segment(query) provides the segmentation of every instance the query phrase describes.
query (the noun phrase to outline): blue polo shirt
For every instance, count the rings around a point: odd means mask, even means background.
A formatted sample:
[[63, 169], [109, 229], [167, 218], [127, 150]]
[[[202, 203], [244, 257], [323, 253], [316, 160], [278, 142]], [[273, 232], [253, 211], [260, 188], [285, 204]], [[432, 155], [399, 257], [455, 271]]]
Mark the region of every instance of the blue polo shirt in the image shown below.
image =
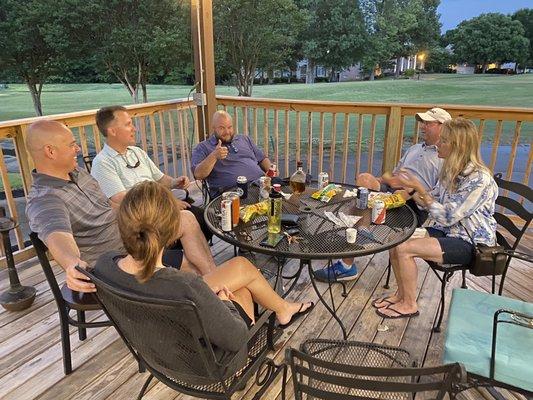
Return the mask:
[[[247, 176], [249, 183], [264, 175], [264, 172], [259, 165], [265, 158], [264, 152], [256, 146], [248, 136], [239, 135], [235, 135], [230, 145], [223, 144], [228, 148], [228, 154], [226, 158], [221, 160], [217, 160], [210, 174], [206, 179], [212, 193], [216, 193], [222, 190], [236, 185], [237, 176]], [[212, 134], [210, 137], [197, 145], [192, 152], [192, 170], [195, 171], [196, 167], [217, 147], [218, 139]]]

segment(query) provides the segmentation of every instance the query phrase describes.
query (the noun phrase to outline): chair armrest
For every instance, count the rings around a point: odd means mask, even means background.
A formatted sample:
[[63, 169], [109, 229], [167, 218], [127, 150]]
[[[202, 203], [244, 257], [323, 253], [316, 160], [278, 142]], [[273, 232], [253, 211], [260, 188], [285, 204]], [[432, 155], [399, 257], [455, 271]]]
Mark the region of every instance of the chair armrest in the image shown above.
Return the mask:
[[[493, 322], [492, 345], [491, 349], [490, 370], [490, 378], [494, 380], [495, 366], [496, 347], [497, 339], [497, 329], [499, 323], [506, 323], [519, 326], [530, 329], [533, 329], [533, 315], [531, 315], [512, 310], [506, 309], [498, 309], [494, 314]], [[504, 315], [505, 314], [510, 315], [511, 319], [507, 320], [499, 319], [500, 315]]]
[[510, 257], [518, 258], [525, 261], [532, 263], [533, 263], [533, 256], [530, 255], [525, 253], [520, 252], [513, 250], [503, 250], [501, 251], [497, 251], [493, 253], [496, 254], [504, 254]]

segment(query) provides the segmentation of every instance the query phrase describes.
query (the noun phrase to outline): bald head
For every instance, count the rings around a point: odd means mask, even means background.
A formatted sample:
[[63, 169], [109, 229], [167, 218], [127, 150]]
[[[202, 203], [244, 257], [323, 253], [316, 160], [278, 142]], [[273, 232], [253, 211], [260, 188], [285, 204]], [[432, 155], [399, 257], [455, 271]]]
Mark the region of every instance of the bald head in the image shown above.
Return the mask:
[[212, 131], [216, 134], [214, 135], [224, 143], [228, 143], [232, 141], [234, 134], [232, 122], [232, 118], [226, 111], [220, 110], [213, 113], [212, 124]]
[[30, 125], [28, 131], [26, 141], [26, 146], [32, 157], [38, 171], [49, 171], [50, 169], [71, 172], [76, 166], [76, 157], [79, 149], [72, 133], [64, 124], [51, 120], [40, 120]]

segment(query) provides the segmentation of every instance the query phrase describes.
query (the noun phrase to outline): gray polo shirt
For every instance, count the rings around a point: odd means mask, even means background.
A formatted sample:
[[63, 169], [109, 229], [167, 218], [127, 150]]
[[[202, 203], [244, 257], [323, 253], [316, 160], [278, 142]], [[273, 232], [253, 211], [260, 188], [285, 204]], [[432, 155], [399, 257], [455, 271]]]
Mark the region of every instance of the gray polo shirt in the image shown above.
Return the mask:
[[409, 148], [399, 162], [395, 169], [395, 172], [402, 168], [404, 168], [415, 175], [426, 188], [426, 189], [431, 190], [436, 186], [441, 168], [443, 164], [443, 159], [438, 158], [438, 151], [436, 145], [427, 145], [424, 143], [418, 143]]
[[83, 170], [76, 169], [70, 173], [71, 180], [66, 180], [33, 171], [33, 182], [27, 200], [26, 212], [31, 230], [37, 233], [40, 239], [45, 242], [50, 234], [54, 232], [66, 232], [72, 234], [81, 253], [81, 259], [85, 261], [92, 266], [101, 254], [112, 250], [125, 251], [120, 237], [115, 213], [110, 206], [108, 198], [103, 194], [96, 180]]
[[[121, 192], [128, 190], [136, 184], [143, 181], [159, 181], [164, 175], [148, 156], [146, 152], [139, 147], [129, 146], [124, 154], [119, 153], [111, 147], [105, 144], [101, 152], [97, 154], [92, 163], [91, 174], [98, 182], [105, 195], [109, 198]], [[133, 168], [138, 163], [137, 167]]]

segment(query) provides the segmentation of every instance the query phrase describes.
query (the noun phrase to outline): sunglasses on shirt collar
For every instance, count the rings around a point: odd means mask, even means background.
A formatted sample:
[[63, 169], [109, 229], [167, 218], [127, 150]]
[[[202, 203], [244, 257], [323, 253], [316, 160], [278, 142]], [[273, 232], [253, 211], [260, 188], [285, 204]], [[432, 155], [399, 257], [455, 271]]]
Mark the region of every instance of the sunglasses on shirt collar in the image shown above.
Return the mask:
[[140, 160], [135, 152], [132, 149], [132, 152], [137, 160], [135, 164], [133, 165], [129, 164], [128, 159], [122, 154], [120, 154], [122, 158], [126, 164], [126, 167], [130, 169], [134, 169], [140, 166]]

